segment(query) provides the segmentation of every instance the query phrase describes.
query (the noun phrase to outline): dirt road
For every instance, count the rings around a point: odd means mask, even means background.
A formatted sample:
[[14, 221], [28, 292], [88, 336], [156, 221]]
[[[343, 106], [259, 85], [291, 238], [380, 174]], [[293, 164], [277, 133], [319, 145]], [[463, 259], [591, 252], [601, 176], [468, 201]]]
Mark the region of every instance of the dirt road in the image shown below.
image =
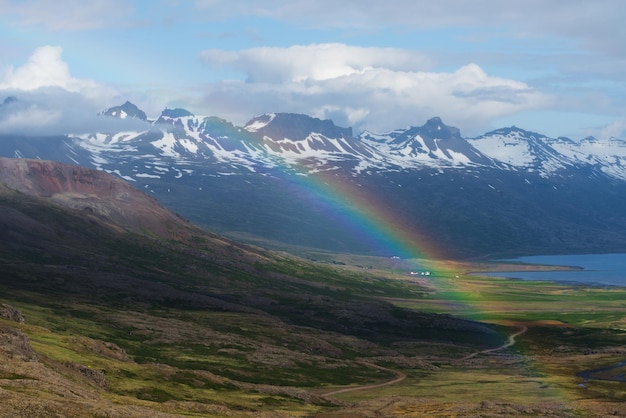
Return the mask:
[[377, 369], [395, 374], [396, 377], [392, 380], [383, 383], [352, 387], [336, 390], [323, 394], [323, 396], [332, 396], [337, 394], [360, 390], [373, 389], [382, 387], [394, 384], [399, 382], [405, 379], [406, 375], [402, 372], [390, 369], [371, 363], [363, 361], [360, 361], [360, 363], [369, 367]]
[[[322, 395], [326, 397], [358, 390], [362, 390], [373, 389], [391, 385], [402, 381], [406, 378], [405, 374], [399, 371], [390, 369], [371, 363], [364, 361], [358, 362], [369, 367], [392, 373], [396, 376], [393, 380], [377, 384], [364, 385], [345, 388], [328, 392]], [[500, 346], [472, 353], [460, 359], [460, 361], [469, 359], [481, 354], [502, 350], [511, 346], [514, 345], [518, 336], [524, 334], [529, 329], [524, 325], [515, 333], [509, 335], [507, 342]]]
[[515, 338], [520, 335], [524, 334], [528, 330], [528, 326], [522, 325], [519, 331], [510, 335], [509, 335], [507, 343], [497, 347], [476, 352], [470, 354], [460, 359], [461, 360], [466, 360], [474, 357], [478, 355], [478, 354], [482, 354], [502, 350], [511, 346], [515, 344]]

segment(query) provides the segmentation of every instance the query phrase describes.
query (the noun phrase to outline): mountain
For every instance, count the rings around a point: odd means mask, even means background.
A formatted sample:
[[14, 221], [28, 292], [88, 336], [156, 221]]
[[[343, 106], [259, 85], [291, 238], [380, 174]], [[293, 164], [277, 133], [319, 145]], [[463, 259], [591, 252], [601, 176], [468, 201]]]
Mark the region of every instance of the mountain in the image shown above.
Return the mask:
[[[517, 170], [521, 170], [529, 172], [536, 172], [548, 177], [573, 166], [577, 163], [551, 146], [557, 142], [542, 135], [514, 127], [492, 131], [482, 136], [475, 138], [470, 141], [475, 148], [497, 160], [510, 166]], [[561, 141], [569, 149], [575, 149], [578, 145], [571, 140]]]
[[360, 135], [362, 141], [371, 143], [375, 148], [385, 153], [391, 161], [395, 161], [398, 166], [405, 168], [417, 168], [421, 166], [464, 166], [471, 165], [494, 166], [495, 162], [471, 145], [461, 137], [459, 129], [445, 125], [440, 118], [436, 117], [427, 121], [424, 126], [397, 130], [387, 134], [379, 135], [365, 132]]
[[[24, 253], [11, 253], [17, 245], [27, 246], [27, 241], [16, 240], [15, 237], [39, 235], [36, 246], [48, 243], [45, 251], [54, 251], [57, 257], [86, 264], [82, 284], [88, 286], [87, 276], [97, 280], [101, 273], [129, 274], [138, 279], [154, 273], [154, 282], [166, 281], [173, 286], [168, 297], [191, 298], [188, 303], [203, 303], [199, 295], [205, 295], [207, 304], [216, 303], [223, 308], [252, 312], [266, 305], [260, 294], [272, 294], [284, 298], [284, 285], [291, 282], [315, 289], [318, 285], [310, 282], [324, 268], [290, 256], [274, 254], [257, 248], [234, 242], [194, 226], [158, 204], [155, 200], [116, 177], [103, 172], [49, 161], [0, 158], [0, 195], [4, 212], [13, 216], [3, 218], [0, 245], [3, 257], [16, 260], [25, 257]], [[381, 329], [372, 323], [366, 334], [371, 336], [380, 331], [381, 339], [389, 331], [383, 326], [386, 321], [395, 321], [381, 310]], [[291, 315], [287, 306], [265, 306], [266, 311], [278, 316]], [[142, 264], [126, 264], [125, 257], [143, 259], [154, 268], [151, 273], [146, 273]], [[461, 329], [477, 328], [486, 332], [491, 332], [474, 323], [460, 321]], [[316, 318], [320, 326], [336, 329], [340, 324]], [[145, 254], [128, 251], [132, 246], [145, 247]], [[338, 281], [353, 280], [348, 276], [342, 278], [340, 273], [331, 273]], [[260, 300], [252, 300], [249, 290], [255, 288]], [[83, 236], [84, 242], [77, 245], [70, 237]], [[39, 268], [56, 268], [56, 263], [43, 265]], [[44, 261], [33, 260], [30, 269]], [[356, 326], [347, 333], [361, 333]], [[91, 285], [111, 286], [115, 284], [95, 283]], [[152, 298], [139, 291], [138, 297]], [[98, 253], [98, 257], [90, 261], [89, 256]], [[297, 268], [289, 267], [291, 263], [300, 264]], [[50, 232], [43, 236], [36, 230]], [[345, 302], [336, 302], [345, 308]], [[193, 267], [197, 263], [205, 268]], [[73, 287], [82, 285], [74, 282]], [[354, 285], [364, 285], [356, 281]], [[194, 286], [201, 287], [191, 291]]]
[[11, 105], [9, 104], [14, 103], [18, 101], [18, 99], [17, 98], [13, 96], [8, 96], [10, 97], [6, 97], [3, 101], [2, 106]]
[[135, 105], [127, 101], [124, 104], [107, 109], [101, 113], [101, 115], [120, 118], [120, 119], [133, 118], [139, 119], [147, 122], [147, 115]]
[[193, 232], [196, 228], [175, 214], [159, 205], [155, 199], [143, 193], [117, 177], [110, 174], [73, 165], [68, 165], [42, 160], [0, 158], [0, 186], [37, 198], [45, 198], [51, 203], [78, 211], [93, 221], [116, 230], [120, 229], [140, 234], [145, 234], [165, 239], [175, 239], [189, 241]]
[[[346, 222], [369, 199], [384, 202], [375, 208], [386, 212], [371, 215], [405, 220], [406, 227], [419, 241], [432, 243], [442, 256], [457, 258], [555, 253], [625, 251], [626, 243], [626, 149], [626, 141], [615, 138], [602, 140], [591, 138], [576, 141], [566, 138], [552, 138], [515, 127], [498, 129], [474, 138], [464, 138], [460, 130], [435, 117], [423, 124], [384, 133], [363, 132], [355, 136], [351, 129], [337, 126], [331, 121], [293, 113], [270, 113], [257, 116], [241, 127], [216, 117], [200, 117], [184, 109], [165, 109], [146, 131], [98, 133], [77, 136], [35, 137], [8, 135], [0, 137], [0, 155], [11, 157], [43, 158], [89, 167], [112, 173], [128, 181], [193, 222], [229, 236], [248, 239], [268, 245], [312, 247], [332, 250], [390, 256], [393, 237], [381, 235], [364, 237]], [[102, 117], [140, 114], [128, 103]], [[357, 195], [363, 196], [361, 203], [349, 200]]]
[[[153, 122], [154, 129], [143, 132], [96, 133], [72, 138], [73, 144], [83, 150], [74, 149], [74, 153], [89, 155], [93, 166], [104, 168], [107, 159], [121, 152], [126, 159], [175, 158], [180, 165], [195, 160], [224, 163], [236, 169], [273, 168], [277, 165], [303, 165], [312, 171], [349, 170], [358, 174], [367, 170], [382, 172], [436, 168], [470, 169], [476, 167], [509, 171], [523, 171], [549, 177], [570, 169], [589, 169], [625, 181], [626, 175], [615, 166], [621, 167], [626, 151], [626, 141], [615, 138], [602, 141], [590, 137], [577, 142], [567, 138], [551, 138], [515, 127], [498, 129], [475, 138], [463, 138], [458, 128], [447, 126], [438, 116], [428, 120], [423, 126], [400, 129], [385, 134], [377, 134], [365, 131], [354, 137], [351, 128], [338, 127], [331, 120], [322, 120], [305, 115], [288, 113], [273, 113], [256, 116], [241, 128], [216, 117], [199, 117], [184, 109], [166, 109]], [[108, 109], [102, 115], [119, 118], [136, 117], [145, 120], [145, 113], [127, 101], [124, 105]], [[127, 171], [124, 175], [132, 177], [142, 174]], [[17, 149], [13, 153], [18, 154], [22, 151]]]

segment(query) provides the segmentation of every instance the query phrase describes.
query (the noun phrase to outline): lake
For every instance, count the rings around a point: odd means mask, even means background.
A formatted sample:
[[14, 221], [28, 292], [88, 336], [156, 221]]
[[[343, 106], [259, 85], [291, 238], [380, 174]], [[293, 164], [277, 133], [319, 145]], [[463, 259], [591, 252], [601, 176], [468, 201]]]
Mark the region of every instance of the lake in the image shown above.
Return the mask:
[[535, 256], [529, 256], [506, 260], [500, 260], [534, 264], [564, 266], [572, 266], [584, 268], [582, 270], [530, 272], [515, 272], [479, 273], [485, 276], [504, 277], [527, 280], [571, 282], [605, 285], [626, 286], [626, 254], [597, 254], [575, 255]]

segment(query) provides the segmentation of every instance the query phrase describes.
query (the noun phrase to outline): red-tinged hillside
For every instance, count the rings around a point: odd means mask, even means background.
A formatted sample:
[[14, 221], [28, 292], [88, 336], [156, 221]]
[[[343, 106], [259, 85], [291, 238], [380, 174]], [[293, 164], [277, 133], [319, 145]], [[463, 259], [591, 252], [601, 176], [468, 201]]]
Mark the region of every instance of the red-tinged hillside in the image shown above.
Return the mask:
[[156, 200], [138, 190], [119, 178], [105, 172], [45, 160], [0, 158], [0, 185], [32, 197], [43, 198], [58, 205], [82, 211], [86, 217], [117, 230], [123, 230], [162, 238], [189, 241], [194, 227], [183, 219], [159, 205]]

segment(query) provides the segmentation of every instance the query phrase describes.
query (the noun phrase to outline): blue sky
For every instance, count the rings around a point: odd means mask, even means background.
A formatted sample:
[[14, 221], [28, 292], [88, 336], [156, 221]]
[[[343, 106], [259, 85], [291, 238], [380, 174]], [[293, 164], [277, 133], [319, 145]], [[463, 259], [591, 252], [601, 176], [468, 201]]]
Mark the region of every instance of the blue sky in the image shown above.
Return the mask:
[[380, 133], [423, 123], [432, 116], [440, 116], [447, 124], [457, 126], [465, 136], [475, 136], [500, 127], [514, 125], [551, 136], [626, 138], [626, 4], [620, 0], [470, 0], [409, 1], [337, 0], [248, 1], [182, 0], [123, 1], [119, 0], [0, 0], [0, 99], [13, 94], [25, 102], [16, 114], [0, 117], [0, 132], [19, 131], [76, 132], [98, 129], [97, 111], [131, 100], [153, 117], [166, 107], [183, 107], [200, 116], [218, 116], [241, 125], [257, 114], [267, 112], [297, 112], [334, 120], [337, 124]]

